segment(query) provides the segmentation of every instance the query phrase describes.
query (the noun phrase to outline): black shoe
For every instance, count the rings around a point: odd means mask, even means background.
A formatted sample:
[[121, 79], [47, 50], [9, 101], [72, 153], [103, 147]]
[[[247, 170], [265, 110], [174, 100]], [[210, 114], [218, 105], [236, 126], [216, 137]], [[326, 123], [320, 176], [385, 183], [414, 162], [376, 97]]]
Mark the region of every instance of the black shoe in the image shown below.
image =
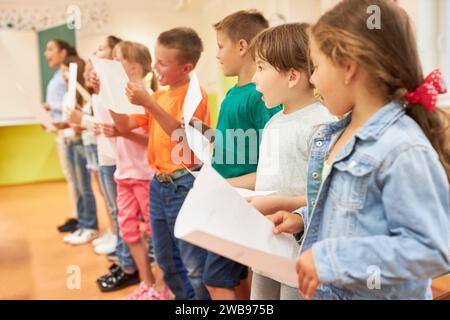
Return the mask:
[[116, 270], [115, 273], [110, 275], [99, 282], [98, 284], [100, 291], [105, 292], [109, 292], [116, 291], [129, 286], [136, 284], [140, 282], [139, 274], [137, 270], [134, 273], [130, 274], [125, 273], [121, 267], [119, 270]]
[[78, 220], [74, 218], [68, 218], [64, 224], [57, 227], [58, 231], [62, 233], [69, 232], [73, 232], [77, 230], [78, 228]]
[[111, 276], [116, 274], [121, 268], [120, 266], [114, 263], [109, 267], [108, 272], [107, 274], [99, 277], [96, 281], [99, 283], [103, 281], [107, 278]]

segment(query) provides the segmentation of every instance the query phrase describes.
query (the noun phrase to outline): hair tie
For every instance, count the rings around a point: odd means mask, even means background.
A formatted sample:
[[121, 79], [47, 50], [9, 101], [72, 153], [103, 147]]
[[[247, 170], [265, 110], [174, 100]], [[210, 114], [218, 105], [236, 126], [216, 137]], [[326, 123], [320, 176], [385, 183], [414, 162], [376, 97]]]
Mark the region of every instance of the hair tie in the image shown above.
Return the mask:
[[442, 76], [442, 72], [438, 69], [436, 69], [427, 76], [420, 86], [418, 86], [413, 92], [409, 92], [405, 95], [405, 99], [411, 104], [419, 104], [421, 105], [431, 112], [435, 110], [437, 102], [437, 98], [439, 94], [446, 94], [447, 90], [445, 82]]

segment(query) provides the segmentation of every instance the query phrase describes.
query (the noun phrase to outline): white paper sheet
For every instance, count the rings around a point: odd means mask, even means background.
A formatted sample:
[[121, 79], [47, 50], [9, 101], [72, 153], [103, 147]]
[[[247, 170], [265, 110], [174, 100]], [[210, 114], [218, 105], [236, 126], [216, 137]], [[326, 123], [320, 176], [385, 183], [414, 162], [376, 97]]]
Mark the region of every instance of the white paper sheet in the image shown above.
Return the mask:
[[297, 275], [295, 271], [295, 261], [299, 248], [293, 236], [284, 234], [277, 236], [273, 235], [273, 224], [255, 209], [210, 166], [204, 165], [196, 179], [193, 187], [186, 198], [178, 216], [175, 227], [175, 236], [184, 240], [250, 267], [292, 286], [297, 288]]
[[265, 196], [272, 195], [276, 193], [275, 191], [257, 191], [241, 188], [234, 188], [234, 190], [238, 192], [241, 196], [245, 198], [257, 196]]
[[196, 129], [191, 126], [186, 126], [185, 129], [186, 136], [189, 147], [194, 153], [197, 158], [205, 164], [211, 165], [211, 144], [205, 136], [200, 132]]
[[85, 102], [91, 102], [91, 96], [87, 90], [79, 83], [77, 81], [76, 85], [76, 89], [80, 94], [83, 98]]
[[183, 108], [183, 113], [186, 136], [188, 144], [190, 148], [194, 153], [203, 163], [207, 164], [211, 164], [211, 144], [198, 130], [194, 128], [189, 124], [196, 110], [201, 102], [203, 98], [197, 76], [194, 71], [192, 75], [187, 92], [185, 98]]
[[68, 85], [67, 96], [68, 106], [72, 109], [74, 109], [76, 105], [76, 93], [77, 79], [78, 65], [75, 63], [70, 63], [69, 66], [69, 74]]
[[107, 107], [117, 113], [124, 114], [145, 114], [143, 107], [132, 104], [126, 95], [126, 88], [129, 81], [128, 77], [122, 65], [119, 61], [104, 59], [92, 58], [91, 60], [94, 68], [100, 80], [102, 94], [105, 96], [104, 101]]
[[185, 127], [189, 127], [189, 123], [193, 116], [202, 99], [202, 95], [200, 86], [198, 80], [198, 78], [195, 72], [193, 72], [186, 95], [184, 102], [183, 108], [183, 112], [184, 120]]

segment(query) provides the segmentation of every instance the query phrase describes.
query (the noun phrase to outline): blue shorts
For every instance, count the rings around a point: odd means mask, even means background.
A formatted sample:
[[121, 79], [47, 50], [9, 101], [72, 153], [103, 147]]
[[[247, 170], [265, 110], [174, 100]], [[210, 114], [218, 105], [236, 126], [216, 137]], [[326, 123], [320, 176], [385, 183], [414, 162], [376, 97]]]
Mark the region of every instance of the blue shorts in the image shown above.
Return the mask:
[[206, 259], [204, 271], [203, 276], [203, 281], [207, 286], [219, 288], [233, 288], [238, 286], [241, 280], [246, 279], [248, 275], [248, 268], [236, 262], [223, 257], [209, 251]]

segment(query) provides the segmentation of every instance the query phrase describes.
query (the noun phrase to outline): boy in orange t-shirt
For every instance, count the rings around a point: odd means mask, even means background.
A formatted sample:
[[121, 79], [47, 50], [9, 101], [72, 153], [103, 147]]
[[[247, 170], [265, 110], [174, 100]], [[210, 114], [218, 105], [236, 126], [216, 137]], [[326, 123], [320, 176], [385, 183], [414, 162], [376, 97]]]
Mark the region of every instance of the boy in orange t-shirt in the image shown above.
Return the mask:
[[[174, 225], [180, 209], [189, 191], [193, 187], [194, 177], [188, 172], [199, 170], [198, 160], [188, 148], [179, 141], [183, 134], [183, 106], [190, 80], [189, 76], [199, 59], [203, 48], [201, 40], [195, 31], [189, 28], [175, 28], [159, 34], [155, 50], [155, 70], [158, 75], [157, 79], [160, 85], [170, 87], [167, 91], [160, 90], [150, 95], [142, 84], [129, 82], [126, 92], [131, 103], [145, 107], [146, 115], [135, 115], [131, 116], [112, 114], [117, 129], [121, 132], [128, 132], [138, 127], [145, 127], [149, 133], [147, 156], [149, 164], [157, 173], [150, 186], [150, 217], [154, 249], [157, 262], [163, 272], [165, 281], [175, 295], [175, 299], [194, 299], [205, 300], [211, 299], [202, 279], [206, 251], [174, 237]], [[204, 123], [211, 124], [206, 91], [202, 88], [203, 98], [194, 115]]]

